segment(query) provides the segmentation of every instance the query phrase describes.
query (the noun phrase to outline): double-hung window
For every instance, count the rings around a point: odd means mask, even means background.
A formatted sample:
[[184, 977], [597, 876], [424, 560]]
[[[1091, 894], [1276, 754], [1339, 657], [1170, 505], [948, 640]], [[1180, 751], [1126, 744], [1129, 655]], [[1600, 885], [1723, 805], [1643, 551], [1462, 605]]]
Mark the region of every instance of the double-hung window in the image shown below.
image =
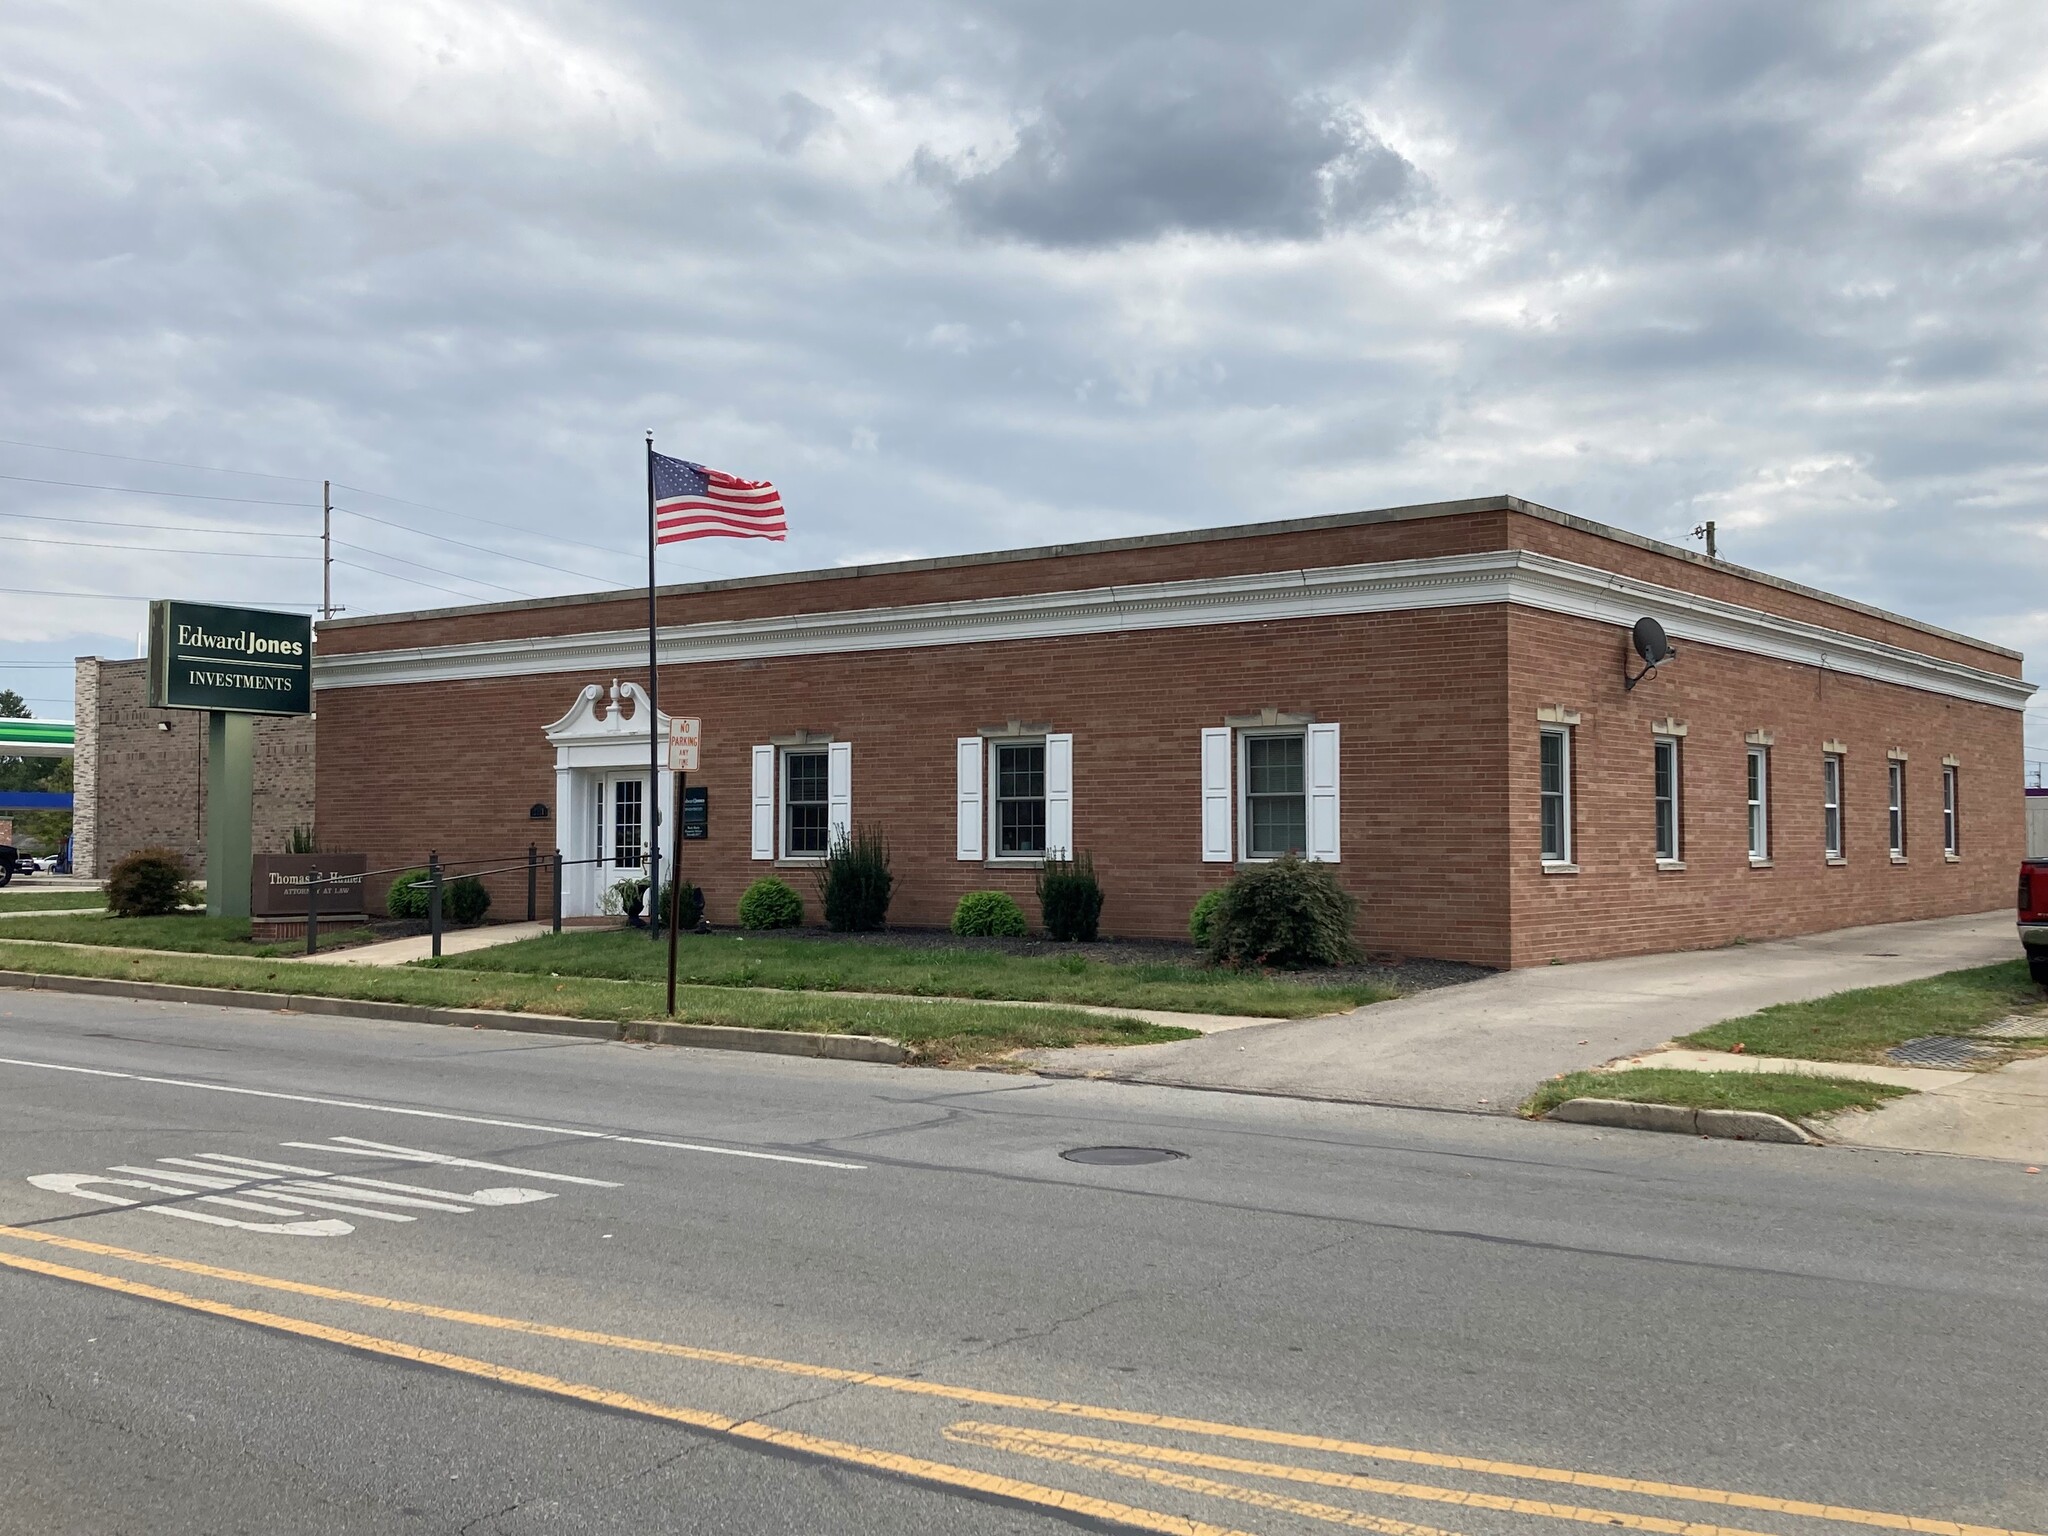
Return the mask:
[[1244, 800], [1243, 806], [1244, 846], [1246, 857], [1253, 860], [1276, 859], [1290, 853], [1300, 855], [1307, 851], [1308, 822], [1306, 732], [1246, 733], [1242, 736]]
[[826, 749], [784, 749], [782, 753], [783, 825], [783, 858], [821, 858], [828, 852], [830, 835], [829, 792], [829, 761]]
[[1770, 858], [1769, 825], [1769, 748], [1751, 745], [1746, 751], [1746, 792], [1748, 823], [1748, 851], [1751, 861], [1761, 862]]
[[1027, 742], [995, 742], [992, 753], [993, 763], [994, 852], [997, 857], [1043, 857], [1047, 851], [1046, 778], [1046, 743], [1042, 740]]
[[1571, 734], [1568, 727], [1546, 727], [1539, 733], [1539, 788], [1541, 839], [1541, 858], [1544, 863], [1569, 864], [1572, 857], [1571, 797]]
[[1945, 854], [1952, 859], [1960, 854], [1959, 835], [1959, 770], [1954, 764], [1944, 764], [1942, 773], [1943, 795], [1943, 844]]
[[1888, 761], [1888, 817], [1890, 854], [1895, 859], [1904, 859], [1907, 853], [1905, 808], [1905, 761], [1895, 758]]
[[1844, 853], [1842, 795], [1843, 773], [1843, 759], [1839, 754], [1829, 753], [1823, 755], [1823, 819], [1824, 853], [1828, 859], [1841, 859]]
[[1665, 862], [1676, 862], [1681, 858], [1680, 779], [1680, 743], [1675, 736], [1657, 736], [1653, 740], [1655, 829], [1656, 859]]

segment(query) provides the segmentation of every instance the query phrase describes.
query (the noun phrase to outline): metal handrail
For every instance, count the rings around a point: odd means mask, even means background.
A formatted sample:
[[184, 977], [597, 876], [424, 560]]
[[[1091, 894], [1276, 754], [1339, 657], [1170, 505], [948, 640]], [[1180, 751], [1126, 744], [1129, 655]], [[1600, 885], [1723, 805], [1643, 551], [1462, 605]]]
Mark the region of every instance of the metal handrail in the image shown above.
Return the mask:
[[[462, 877], [476, 879], [525, 869], [528, 875], [528, 921], [536, 921], [538, 873], [542, 861], [551, 866], [552, 930], [558, 935], [562, 929], [562, 870], [580, 865], [603, 865], [611, 861], [602, 856], [570, 860], [555, 849], [544, 862], [540, 857], [537, 844], [530, 844], [522, 863], [470, 871]], [[313, 956], [318, 951], [318, 890], [328, 885], [356, 885], [374, 876], [405, 873], [423, 867], [417, 864], [404, 865], [343, 875], [310, 873], [307, 878], [306, 953]], [[425, 867], [430, 878], [429, 923], [432, 956], [439, 959], [443, 947], [442, 898], [445, 871], [486, 860], [458, 861], [453, 867], [442, 863], [437, 851], [430, 851]]]

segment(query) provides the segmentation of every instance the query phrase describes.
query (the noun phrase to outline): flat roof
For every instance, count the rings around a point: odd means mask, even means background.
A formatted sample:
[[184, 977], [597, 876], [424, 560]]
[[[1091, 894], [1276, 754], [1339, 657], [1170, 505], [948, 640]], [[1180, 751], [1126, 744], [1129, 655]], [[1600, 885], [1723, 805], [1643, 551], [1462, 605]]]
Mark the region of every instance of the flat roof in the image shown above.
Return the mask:
[[[1726, 573], [2000, 655], [2022, 660], [2021, 651], [1825, 591], [1503, 493], [1476, 498], [1061, 544], [662, 585], [655, 592], [664, 596], [978, 566], [1127, 551], [1495, 511], [1515, 512], [1713, 570]], [[529, 611], [615, 601], [645, 589], [626, 587], [551, 597], [436, 607], [319, 621], [318, 627], [340, 629], [419, 619]]]

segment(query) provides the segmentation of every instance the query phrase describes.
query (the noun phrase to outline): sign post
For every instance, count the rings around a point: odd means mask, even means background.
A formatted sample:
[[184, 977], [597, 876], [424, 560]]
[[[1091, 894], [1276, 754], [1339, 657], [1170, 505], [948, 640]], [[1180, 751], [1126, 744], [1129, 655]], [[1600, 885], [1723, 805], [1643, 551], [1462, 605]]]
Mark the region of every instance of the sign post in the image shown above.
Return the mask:
[[675, 779], [674, 787], [676, 807], [670, 875], [666, 1012], [673, 1017], [676, 1007], [676, 981], [678, 937], [680, 920], [682, 872], [681, 850], [684, 834], [683, 804], [686, 791], [686, 774], [697, 769], [701, 744], [701, 719], [697, 717], [672, 717], [669, 744], [669, 764]]
[[208, 717], [206, 908], [209, 916], [247, 917], [251, 911], [254, 716], [311, 713], [312, 626], [310, 616], [157, 599], [150, 604], [149, 651], [149, 702], [153, 707], [204, 711]]

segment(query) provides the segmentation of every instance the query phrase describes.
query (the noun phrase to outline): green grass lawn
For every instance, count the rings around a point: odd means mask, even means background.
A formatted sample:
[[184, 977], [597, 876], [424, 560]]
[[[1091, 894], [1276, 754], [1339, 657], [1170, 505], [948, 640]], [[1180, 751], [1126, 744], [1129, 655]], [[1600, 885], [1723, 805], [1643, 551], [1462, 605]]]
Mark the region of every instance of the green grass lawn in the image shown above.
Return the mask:
[[19, 911], [91, 910], [104, 908], [105, 901], [103, 892], [71, 890], [40, 891], [12, 888], [0, 891], [0, 914]]
[[[450, 969], [342, 967], [198, 955], [134, 955], [0, 940], [0, 969], [420, 1004], [534, 1013], [624, 1022], [662, 1019], [665, 989], [654, 984], [511, 973], [481, 974]], [[1144, 1044], [1191, 1038], [1193, 1031], [1070, 1011], [934, 1000], [872, 1000], [812, 994], [779, 995], [690, 986], [679, 989], [677, 1021], [767, 1029], [883, 1036], [903, 1042], [922, 1065], [963, 1065], [998, 1058], [1016, 1049], [1097, 1044]]]
[[1793, 1120], [1850, 1108], [1871, 1108], [1912, 1091], [1892, 1085], [1785, 1073], [1709, 1072], [1645, 1068], [1613, 1072], [1579, 1072], [1546, 1082], [1524, 1106], [1524, 1112], [1537, 1117], [1571, 1099], [1587, 1097], [1703, 1108], [1765, 1111]]
[[[2012, 961], [1984, 967], [1954, 971], [1908, 983], [1847, 991], [1805, 1002], [1781, 1004], [1692, 1033], [1677, 1043], [1697, 1049], [1728, 1050], [1739, 1043], [1747, 1054], [1827, 1061], [1880, 1061], [1888, 1047], [1926, 1035], [1963, 1034], [2016, 1012], [2040, 1009], [2044, 990], [2029, 979], [2025, 961]], [[2043, 1034], [2048, 1037], [2048, 1018], [2042, 1019]]]
[[[76, 915], [9, 919], [0, 924], [0, 939], [143, 948], [190, 953], [266, 957], [305, 953], [304, 939], [251, 944], [249, 919], [211, 918], [195, 912], [155, 918], [116, 918], [101, 912]], [[364, 943], [372, 936], [361, 926], [322, 931], [319, 944], [322, 951]]]
[[[1306, 1017], [1388, 999], [1395, 990], [1370, 983], [1328, 986], [1191, 965], [1106, 963], [1072, 955], [1018, 955], [986, 950], [944, 950], [755, 936], [682, 935], [678, 958], [678, 979], [705, 986], [778, 988], [824, 992], [881, 992], [930, 997], [1057, 1002], [1280, 1018]], [[441, 962], [469, 969], [650, 980], [665, 975], [666, 947], [632, 931], [597, 931], [544, 936]]]

